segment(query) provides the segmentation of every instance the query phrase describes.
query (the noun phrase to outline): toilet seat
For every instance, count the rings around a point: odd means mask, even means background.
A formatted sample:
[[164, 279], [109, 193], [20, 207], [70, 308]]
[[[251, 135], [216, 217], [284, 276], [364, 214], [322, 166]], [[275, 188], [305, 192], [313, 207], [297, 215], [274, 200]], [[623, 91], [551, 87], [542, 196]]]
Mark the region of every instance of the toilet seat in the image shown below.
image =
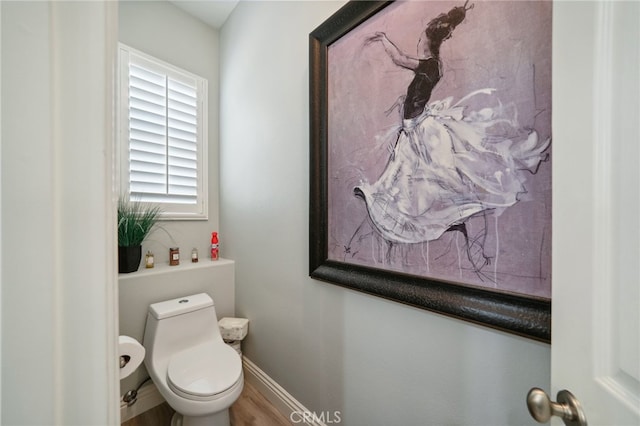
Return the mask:
[[219, 397], [228, 390], [234, 387], [242, 377], [242, 362], [237, 352], [232, 348], [222, 342], [208, 342], [181, 352], [172, 357], [168, 364], [167, 375], [167, 381], [172, 391], [185, 398], [192, 400], [211, 400]]

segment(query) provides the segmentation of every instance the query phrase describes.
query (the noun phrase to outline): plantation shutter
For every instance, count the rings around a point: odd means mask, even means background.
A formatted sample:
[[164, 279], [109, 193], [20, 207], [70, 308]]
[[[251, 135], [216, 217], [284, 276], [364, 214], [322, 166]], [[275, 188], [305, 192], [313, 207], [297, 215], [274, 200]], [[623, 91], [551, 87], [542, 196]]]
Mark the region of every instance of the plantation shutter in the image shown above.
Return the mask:
[[120, 71], [118, 104], [120, 111], [118, 124], [120, 139], [119, 152], [120, 194], [142, 203], [149, 203], [160, 206], [162, 219], [208, 219], [207, 121], [208, 87], [207, 80], [201, 77], [127, 46], [119, 42], [119, 62]]
[[179, 81], [166, 74], [156, 72], [141, 64], [131, 61], [129, 68], [129, 156], [130, 195], [141, 201], [150, 202], [165, 202], [183, 204], [196, 204], [198, 199], [198, 103], [196, 82]]

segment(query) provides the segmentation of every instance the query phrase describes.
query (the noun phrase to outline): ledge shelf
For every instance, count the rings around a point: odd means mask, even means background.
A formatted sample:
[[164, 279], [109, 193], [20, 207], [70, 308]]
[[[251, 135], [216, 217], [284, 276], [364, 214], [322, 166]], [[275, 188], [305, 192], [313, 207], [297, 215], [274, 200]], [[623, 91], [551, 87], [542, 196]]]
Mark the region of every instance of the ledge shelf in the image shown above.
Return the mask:
[[187, 262], [181, 262], [179, 265], [171, 266], [168, 261], [155, 264], [154, 268], [145, 268], [143, 264], [137, 271], [130, 273], [122, 273], [118, 274], [118, 280], [120, 281], [159, 274], [167, 274], [175, 272], [206, 268], [212, 268], [225, 265], [234, 264], [233, 260], [220, 258], [219, 260], [204, 259], [194, 263], [187, 259]]

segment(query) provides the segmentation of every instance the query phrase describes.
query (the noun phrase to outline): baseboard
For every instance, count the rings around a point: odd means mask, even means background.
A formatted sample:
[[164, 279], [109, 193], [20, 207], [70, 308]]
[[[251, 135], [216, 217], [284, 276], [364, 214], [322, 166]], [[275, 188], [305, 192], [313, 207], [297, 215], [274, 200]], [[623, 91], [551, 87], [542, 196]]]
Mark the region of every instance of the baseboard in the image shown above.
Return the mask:
[[121, 423], [122, 423], [147, 411], [166, 401], [164, 399], [153, 382], [150, 381], [142, 386], [137, 395], [137, 400], [133, 405], [129, 406], [121, 399], [120, 411], [121, 417]]
[[245, 356], [243, 360], [245, 380], [252, 385], [282, 414], [294, 424], [313, 426], [327, 426], [324, 422], [306, 408], [283, 388], [256, 365]]

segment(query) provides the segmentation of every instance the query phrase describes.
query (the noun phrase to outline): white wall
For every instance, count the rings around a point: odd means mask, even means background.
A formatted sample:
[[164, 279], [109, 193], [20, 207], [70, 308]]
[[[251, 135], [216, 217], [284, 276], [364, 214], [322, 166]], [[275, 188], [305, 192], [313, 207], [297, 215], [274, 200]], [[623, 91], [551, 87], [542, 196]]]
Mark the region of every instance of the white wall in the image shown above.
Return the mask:
[[[209, 92], [208, 119], [209, 139], [208, 144], [209, 184], [209, 220], [183, 221], [162, 221], [162, 225], [170, 235], [161, 231], [153, 232], [143, 244], [143, 253], [150, 249], [154, 254], [156, 262], [169, 262], [169, 247], [180, 247], [181, 259], [189, 259], [192, 248], [198, 248], [200, 257], [206, 258], [209, 252], [211, 232], [219, 229], [218, 202], [219, 197], [218, 188], [218, 142], [219, 112], [218, 108], [219, 90], [219, 69], [218, 65], [219, 35], [217, 31], [168, 2], [164, 1], [120, 1], [119, 6], [119, 41], [141, 51], [207, 79]], [[221, 247], [221, 255], [225, 254]]]
[[112, 116], [112, 71], [115, 65], [116, 9], [112, 2], [1, 2], [2, 14], [2, 200], [2, 419], [2, 425], [100, 425], [117, 423], [117, 325], [115, 292], [115, 206], [111, 188]]
[[340, 2], [312, 1], [302, 2], [242, 1], [221, 29], [221, 131], [220, 162], [222, 242], [226, 256], [236, 261], [237, 315], [251, 319], [249, 335], [243, 344], [243, 353], [312, 411], [321, 412], [340, 410], [345, 425], [420, 425], [427, 424], [508, 425], [536, 424], [529, 416], [524, 401], [531, 386], [549, 388], [550, 346], [313, 280], [308, 277], [308, 183], [309, 179], [308, 34], [344, 4]]

